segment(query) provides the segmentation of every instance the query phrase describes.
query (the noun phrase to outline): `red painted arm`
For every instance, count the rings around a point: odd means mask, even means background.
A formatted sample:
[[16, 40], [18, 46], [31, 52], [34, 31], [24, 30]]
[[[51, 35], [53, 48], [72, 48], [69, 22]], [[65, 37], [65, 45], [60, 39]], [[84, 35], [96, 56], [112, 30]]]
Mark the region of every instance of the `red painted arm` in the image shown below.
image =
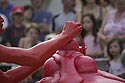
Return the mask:
[[0, 82], [3, 83], [17, 83], [23, 80], [27, 77], [34, 72], [43, 65], [41, 64], [38, 65], [34, 67], [25, 66], [21, 66], [10, 70], [6, 72], [0, 72]]
[[40, 43], [41, 44], [38, 44], [35, 46], [29, 49], [24, 49], [11, 47], [7, 47], [0, 45], [0, 62], [5, 62], [18, 64], [23, 65], [31, 65], [31, 66], [41, 63], [43, 64], [49, 57], [51, 57], [52, 54], [66, 43], [72, 39], [75, 35], [80, 33], [82, 28], [80, 24], [77, 24], [73, 22], [67, 22], [65, 26], [64, 25], [64, 29], [61, 34], [58, 35], [52, 39], [48, 41]]
[[81, 26], [79, 24], [75, 24], [71, 22], [69, 23], [67, 23], [65, 27], [63, 32], [59, 35], [52, 39], [46, 42], [41, 43], [29, 49], [23, 49], [19, 48], [7, 47], [0, 45], [0, 53], [1, 53], [0, 57], [0, 61], [10, 62], [19, 64], [24, 65], [37, 65], [33, 67], [23, 66], [13, 69], [12, 69], [8, 71], [3, 73], [4, 72], [0, 72], [0, 82], [5, 83], [16, 83], [24, 79], [31, 74], [41, 66], [42, 66], [45, 61], [46, 60], [59, 48], [72, 39], [76, 34], [80, 33], [81, 29]]

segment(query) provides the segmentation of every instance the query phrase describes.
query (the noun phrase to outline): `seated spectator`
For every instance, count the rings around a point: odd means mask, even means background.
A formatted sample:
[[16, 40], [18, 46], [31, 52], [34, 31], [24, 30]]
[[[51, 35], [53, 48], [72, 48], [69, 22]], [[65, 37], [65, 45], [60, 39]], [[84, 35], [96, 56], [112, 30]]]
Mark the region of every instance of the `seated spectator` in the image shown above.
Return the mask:
[[110, 59], [109, 64], [109, 72], [122, 78], [125, 78], [125, 69], [122, 64], [121, 61], [120, 56], [123, 49], [122, 43], [120, 42], [121, 41], [116, 38], [113, 38], [107, 45], [107, 51]]
[[12, 8], [13, 8], [13, 5], [9, 3], [9, 0], [0, 0], [0, 13], [5, 15], [7, 19], [9, 25], [12, 21], [11, 20], [11, 16], [10, 16]]
[[97, 28], [96, 23], [95, 17], [91, 14], [85, 14], [87, 15], [83, 15], [82, 19], [83, 29], [82, 34], [87, 50], [86, 48], [86, 53], [87, 55], [92, 57], [95, 58], [99, 57], [103, 57], [103, 50], [101, 48], [100, 42], [98, 37], [97, 34], [96, 26]]
[[52, 28], [51, 26], [50, 32], [60, 33], [63, 28], [63, 25], [68, 21], [76, 21], [76, 13], [74, 9], [76, 2], [75, 0], [62, 0], [63, 9], [62, 13], [60, 13], [54, 16], [52, 20]]
[[6, 45], [7, 46], [18, 47], [18, 45], [20, 38], [24, 36], [24, 32], [25, 28], [23, 24], [23, 19], [24, 19], [23, 15], [24, 11], [24, 7], [22, 6], [14, 6], [12, 10], [12, 17], [11, 15], [12, 19], [12, 24], [8, 26], [3, 34], [2, 40], [2, 44]]

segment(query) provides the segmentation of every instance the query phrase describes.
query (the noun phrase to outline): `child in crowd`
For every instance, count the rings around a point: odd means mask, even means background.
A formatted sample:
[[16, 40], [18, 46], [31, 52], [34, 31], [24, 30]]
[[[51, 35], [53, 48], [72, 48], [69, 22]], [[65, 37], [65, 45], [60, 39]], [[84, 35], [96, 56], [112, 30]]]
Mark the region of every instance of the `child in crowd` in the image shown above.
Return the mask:
[[107, 45], [107, 52], [109, 56], [110, 59], [109, 64], [109, 72], [120, 77], [125, 78], [125, 69], [121, 63], [120, 55], [123, 49], [123, 48], [122, 44], [120, 40], [116, 38], [113, 38]]
[[82, 20], [83, 28], [82, 35], [87, 48], [86, 52], [88, 56], [90, 56], [94, 58], [101, 57], [103, 57], [103, 52], [101, 48], [99, 40], [97, 35], [96, 20], [94, 16], [95, 15], [89, 14], [85, 14], [87, 15], [83, 15]]
[[34, 23], [30, 23], [26, 25], [25, 36], [23, 39], [22, 37], [19, 43], [19, 47], [24, 48], [29, 48], [41, 42], [38, 40], [38, 37], [40, 32], [39, 28], [40, 26], [38, 24]]

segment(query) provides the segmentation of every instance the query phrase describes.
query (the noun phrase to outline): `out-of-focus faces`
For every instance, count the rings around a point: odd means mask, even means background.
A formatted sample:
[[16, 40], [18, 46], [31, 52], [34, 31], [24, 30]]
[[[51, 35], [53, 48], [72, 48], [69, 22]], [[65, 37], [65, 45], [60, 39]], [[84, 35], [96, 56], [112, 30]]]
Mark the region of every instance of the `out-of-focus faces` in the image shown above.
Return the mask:
[[26, 34], [26, 36], [31, 38], [35, 40], [39, 39], [38, 38], [38, 31], [36, 29], [32, 28], [31, 29], [30, 28]]
[[93, 27], [93, 23], [91, 19], [89, 19], [91, 18], [87, 16], [83, 18], [83, 28], [88, 32], [92, 31]]
[[33, 15], [33, 13], [32, 9], [29, 9], [24, 12], [24, 17], [28, 19], [31, 19]]
[[118, 42], [116, 41], [114, 41], [114, 42], [110, 44], [109, 49], [110, 52], [114, 57], [120, 55], [120, 47]]

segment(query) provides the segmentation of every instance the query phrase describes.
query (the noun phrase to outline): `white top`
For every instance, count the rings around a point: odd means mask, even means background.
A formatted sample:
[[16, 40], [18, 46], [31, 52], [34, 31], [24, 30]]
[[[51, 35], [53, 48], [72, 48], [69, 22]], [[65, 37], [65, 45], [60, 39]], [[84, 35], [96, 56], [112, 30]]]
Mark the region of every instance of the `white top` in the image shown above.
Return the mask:
[[122, 65], [121, 63], [116, 63], [116, 62], [112, 60], [109, 62], [110, 64], [109, 72], [115, 75], [120, 75], [124, 73], [125, 73], [125, 69]]

